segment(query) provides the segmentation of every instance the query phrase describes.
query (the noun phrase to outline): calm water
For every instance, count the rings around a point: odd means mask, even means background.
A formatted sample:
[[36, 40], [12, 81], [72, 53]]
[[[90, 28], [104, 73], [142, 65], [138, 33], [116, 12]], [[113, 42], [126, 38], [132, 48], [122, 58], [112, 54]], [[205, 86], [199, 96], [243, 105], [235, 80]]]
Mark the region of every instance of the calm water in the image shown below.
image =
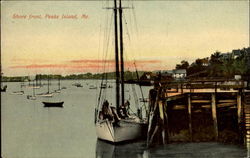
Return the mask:
[[[97, 140], [94, 125], [94, 107], [96, 104], [97, 96], [99, 89], [90, 91], [89, 86], [99, 81], [88, 81], [61, 81], [61, 84], [67, 88], [49, 100], [60, 101], [64, 101], [64, 108], [44, 108], [41, 101], [49, 101], [46, 98], [38, 97], [37, 100], [30, 100], [26, 99], [26, 95], [32, 95], [32, 89], [24, 87], [25, 95], [17, 95], [11, 94], [11, 92], [20, 90], [20, 83], [7, 83], [8, 88], [6, 93], [1, 93], [2, 116], [2, 154], [3, 158], [91, 158], [121, 158], [125, 157], [132, 158], [145, 158], [174, 157], [172, 158], [188, 157], [233, 158], [247, 157], [247, 151], [242, 147], [234, 145], [225, 145], [217, 143], [198, 143], [174, 144], [147, 149], [144, 142], [139, 142], [116, 146]], [[133, 104], [133, 95], [131, 85], [126, 87], [127, 91], [127, 98]], [[48, 87], [44, 87], [36, 90], [36, 93], [46, 92]], [[84, 87], [78, 88], [71, 85], [76, 82], [80, 82]], [[51, 90], [57, 89], [57, 81], [52, 81]], [[106, 95], [108, 96], [115, 91], [115, 88], [110, 88]], [[148, 93], [149, 87], [144, 87], [143, 92], [146, 97]], [[139, 87], [136, 86], [137, 95], [140, 96]], [[114, 97], [109, 99], [114, 101]]]

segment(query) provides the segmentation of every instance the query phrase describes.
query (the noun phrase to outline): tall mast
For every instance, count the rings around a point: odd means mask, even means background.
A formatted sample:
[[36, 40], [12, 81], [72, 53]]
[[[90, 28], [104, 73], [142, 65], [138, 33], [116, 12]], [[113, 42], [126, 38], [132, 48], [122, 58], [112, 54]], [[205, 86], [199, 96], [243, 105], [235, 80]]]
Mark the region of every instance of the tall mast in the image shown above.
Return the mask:
[[42, 79], [41, 74], [39, 74], [39, 86], [42, 86], [41, 79]]
[[38, 77], [36, 73], [35, 80], [35, 86], [38, 86]]
[[49, 83], [50, 85], [49, 80], [49, 74], [48, 77], [48, 94], [49, 92]]
[[122, 4], [121, 0], [119, 0], [119, 20], [120, 36], [120, 54], [121, 70], [121, 105], [124, 105], [125, 100], [124, 91], [124, 67], [123, 52], [123, 32], [122, 17]]
[[115, 55], [116, 71], [116, 108], [119, 109], [120, 100], [119, 93], [120, 92], [119, 83], [120, 78], [119, 71], [119, 58], [118, 43], [118, 38], [117, 23], [117, 2], [118, 1], [114, 0], [114, 26], [115, 42]]
[[35, 84], [33, 79], [33, 89], [32, 87], [33, 91], [33, 96], [35, 96]]
[[59, 75], [58, 82], [58, 89], [60, 90], [61, 89], [60, 86], [60, 77]]

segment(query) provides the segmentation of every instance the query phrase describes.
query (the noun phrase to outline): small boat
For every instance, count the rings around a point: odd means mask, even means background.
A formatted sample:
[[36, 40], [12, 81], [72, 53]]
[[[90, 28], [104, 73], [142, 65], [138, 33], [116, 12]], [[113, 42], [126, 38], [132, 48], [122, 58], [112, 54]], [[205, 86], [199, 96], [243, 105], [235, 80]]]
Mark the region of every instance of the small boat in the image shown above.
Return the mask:
[[113, 86], [109, 85], [108, 88], [113, 88]]
[[91, 85], [90, 84], [89, 89], [97, 89], [97, 87], [93, 85]]
[[38, 89], [42, 87], [40, 86], [28, 86], [28, 88]]
[[59, 89], [55, 90], [54, 89], [54, 93], [61, 93], [61, 90]]
[[27, 99], [32, 100], [36, 100], [36, 96], [28, 95], [27, 94]]
[[65, 102], [42, 102], [44, 105], [44, 107], [63, 107], [63, 103]]
[[101, 84], [100, 88], [103, 89], [107, 88], [107, 85], [105, 84]]
[[24, 91], [15, 91], [13, 92], [12, 93], [12, 94], [19, 95], [23, 95], [24, 93]]
[[40, 93], [42, 94], [37, 94], [37, 96], [46, 97], [53, 97], [53, 93]]
[[84, 87], [79, 83], [75, 83], [71, 85], [78, 87]]
[[80, 84], [77, 84], [76, 87], [84, 87]]

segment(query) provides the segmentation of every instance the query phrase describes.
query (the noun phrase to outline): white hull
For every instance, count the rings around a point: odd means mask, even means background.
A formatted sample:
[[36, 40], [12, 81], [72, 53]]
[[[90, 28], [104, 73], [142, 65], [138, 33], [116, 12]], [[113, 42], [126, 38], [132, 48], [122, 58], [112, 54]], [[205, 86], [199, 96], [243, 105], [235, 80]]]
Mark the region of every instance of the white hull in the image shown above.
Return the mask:
[[36, 96], [27, 96], [27, 99], [32, 100], [36, 100]]
[[110, 121], [106, 120], [102, 120], [104, 121], [98, 122], [96, 123], [96, 127], [97, 137], [100, 139], [108, 141], [115, 143], [120, 142], [131, 140], [134, 140], [140, 138], [142, 135], [143, 129], [143, 125], [145, 125], [145, 124], [134, 121], [127, 120], [123, 120], [119, 121], [119, 126], [113, 126], [113, 125]]
[[54, 93], [61, 93], [61, 90], [55, 90]]
[[12, 94], [19, 95], [23, 95], [25, 93], [22, 91], [18, 91], [16, 92], [12, 92]]
[[44, 97], [52, 97], [53, 95], [53, 93], [47, 93], [45, 94], [37, 94], [37, 96]]
[[42, 88], [39, 86], [29, 86], [28, 88], [38, 89]]

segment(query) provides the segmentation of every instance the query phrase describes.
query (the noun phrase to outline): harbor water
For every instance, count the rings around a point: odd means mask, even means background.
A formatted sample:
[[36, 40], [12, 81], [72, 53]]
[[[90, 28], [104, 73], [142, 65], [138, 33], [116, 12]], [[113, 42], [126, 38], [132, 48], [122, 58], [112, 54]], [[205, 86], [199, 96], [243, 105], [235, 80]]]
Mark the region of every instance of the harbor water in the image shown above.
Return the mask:
[[[61, 93], [56, 94], [51, 98], [47, 98], [39, 97], [35, 100], [31, 100], [27, 99], [27, 95], [33, 95], [32, 88], [22, 87], [25, 95], [20, 95], [12, 94], [12, 92], [21, 90], [21, 83], [16, 82], [6, 83], [8, 87], [6, 92], [1, 92], [1, 101], [2, 149], [2, 158], [128, 158], [159, 158], [163, 157], [182, 158], [199, 158], [203, 157], [216, 158], [239, 158], [247, 157], [247, 150], [242, 146], [227, 144], [222, 144], [213, 142], [197, 143], [176, 143], [148, 148], [145, 141], [140, 141], [127, 144], [114, 145], [98, 140], [96, 136], [94, 124], [94, 109], [97, 103], [100, 88], [94, 89], [88, 89], [92, 85], [99, 85], [100, 81], [94, 80], [61, 80], [61, 86], [68, 88], [61, 90]], [[41, 101], [64, 101], [64, 108], [44, 108]], [[115, 98], [109, 97], [114, 95], [109, 94], [115, 94], [114, 81], [108, 83], [114, 88], [107, 88], [106, 96], [110, 101], [113, 106]], [[135, 93], [132, 90], [132, 85], [126, 85], [126, 97], [133, 105]], [[57, 81], [51, 81], [50, 91], [57, 90]], [[35, 90], [37, 94], [48, 91], [45, 84], [42, 88]], [[138, 86], [134, 85], [135, 91], [139, 98], [141, 98], [140, 90]], [[147, 97], [150, 87], [143, 87], [144, 96]], [[82, 87], [71, 86], [75, 83], [81, 83]]]

